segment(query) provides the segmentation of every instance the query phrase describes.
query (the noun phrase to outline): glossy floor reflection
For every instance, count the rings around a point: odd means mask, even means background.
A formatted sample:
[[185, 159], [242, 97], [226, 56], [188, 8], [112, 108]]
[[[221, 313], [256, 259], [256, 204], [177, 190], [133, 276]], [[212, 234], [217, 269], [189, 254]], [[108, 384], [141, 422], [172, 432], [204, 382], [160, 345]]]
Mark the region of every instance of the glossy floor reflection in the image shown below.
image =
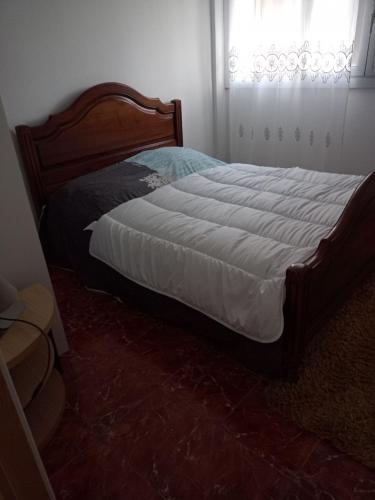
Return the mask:
[[375, 499], [375, 473], [333, 449], [329, 444], [302, 430], [268, 409], [263, 394], [265, 381], [228, 356], [210, 341], [146, 315], [133, 306], [119, 303], [107, 296], [86, 291], [79, 284], [73, 273], [52, 269], [52, 277], [71, 349], [62, 359], [67, 390], [67, 405], [61, 426], [42, 455], [58, 500], [141, 500], [162, 499], [175, 500], [226, 499], [231, 500], [290, 499]]

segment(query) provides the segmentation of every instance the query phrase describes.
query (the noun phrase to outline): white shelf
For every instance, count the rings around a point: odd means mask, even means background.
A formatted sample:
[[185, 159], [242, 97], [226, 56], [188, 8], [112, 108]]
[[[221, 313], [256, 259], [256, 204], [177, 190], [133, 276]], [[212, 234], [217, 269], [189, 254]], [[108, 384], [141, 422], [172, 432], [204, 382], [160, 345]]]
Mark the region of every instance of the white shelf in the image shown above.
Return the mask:
[[[41, 334], [38, 329], [30, 325], [19, 322], [14, 322], [11, 327], [1, 334], [0, 339], [0, 349], [7, 364], [9, 369], [13, 368], [19, 363], [28, 357], [33, 350]], [[54, 306], [53, 298], [48, 289], [39, 284], [35, 284], [19, 292], [19, 299], [25, 303], [26, 307], [19, 319], [28, 321], [37, 325], [46, 333], [49, 331], [53, 316]]]
[[64, 409], [65, 401], [65, 389], [63, 380], [60, 374], [53, 368], [55, 355], [51, 339], [48, 336], [54, 312], [54, 301], [53, 296], [47, 288], [39, 284], [35, 284], [20, 291], [18, 295], [20, 300], [24, 302], [25, 308], [19, 319], [32, 323], [32, 325], [15, 321], [0, 337], [0, 349], [6, 362], [14, 383], [18, 395], [38, 447], [42, 448], [52, 436], [58, 425]]

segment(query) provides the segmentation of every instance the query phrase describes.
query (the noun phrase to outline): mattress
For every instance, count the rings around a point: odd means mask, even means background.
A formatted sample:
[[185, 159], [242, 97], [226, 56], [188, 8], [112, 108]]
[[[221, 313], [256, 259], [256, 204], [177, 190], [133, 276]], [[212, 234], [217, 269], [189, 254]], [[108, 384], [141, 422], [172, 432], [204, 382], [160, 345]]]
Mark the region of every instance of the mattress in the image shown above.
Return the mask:
[[276, 341], [282, 334], [284, 325], [283, 312], [286, 270], [290, 265], [303, 262], [315, 252], [322, 238], [328, 235], [338, 220], [352, 193], [361, 181], [363, 177], [310, 171], [299, 168], [277, 168], [240, 164], [229, 164], [192, 174], [142, 197], [123, 203], [104, 215], [94, 224], [90, 244], [90, 254], [131, 280], [143, 286], [178, 300], [216, 320], [236, 332], [259, 342], [267, 343]]

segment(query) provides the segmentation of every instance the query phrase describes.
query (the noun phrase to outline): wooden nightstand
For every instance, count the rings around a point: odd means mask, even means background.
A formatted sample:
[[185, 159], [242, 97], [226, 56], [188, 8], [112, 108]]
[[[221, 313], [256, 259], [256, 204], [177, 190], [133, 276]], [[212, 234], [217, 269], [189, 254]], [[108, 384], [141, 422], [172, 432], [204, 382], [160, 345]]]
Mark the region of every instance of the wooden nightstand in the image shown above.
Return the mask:
[[[14, 322], [10, 328], [4, 332], [0, 331], [0, 348], [11, 375], [21, 403], [38, 447], [42, 448], [52, 436], [58, 425], [65, 406], [65, 388], [63, 380], [59, 372], [54, 368], [55, 362], [55, 353], [50, 336], [46, 337], [37, 329], [30, 325], [18, 322]], [[26, 305], [25, 309], [19, 319], [25, 320], [37, 325], [47, 334], [49, 333], [54, 311], [54, 300], [50, 292], [43, 285], [35, 284], [19, 292], [19, 297]], [[48, 353], [47, 338], [49, 343], [50, 359], [47, 373]], [[44, 385], [35, 393], [45, 375]]]

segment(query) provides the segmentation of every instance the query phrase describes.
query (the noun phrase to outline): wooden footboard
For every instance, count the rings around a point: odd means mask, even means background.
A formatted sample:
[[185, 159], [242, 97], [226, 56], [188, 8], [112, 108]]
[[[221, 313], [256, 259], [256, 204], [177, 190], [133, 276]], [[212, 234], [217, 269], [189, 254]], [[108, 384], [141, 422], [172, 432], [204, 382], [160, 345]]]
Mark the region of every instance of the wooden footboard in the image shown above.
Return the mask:
[[285, 326], [284, 331], [284, 366], [290, 377], [294, 375], [300, 359], [307, 344], [329, 316], [333, 314], [338, 306], [348, 297], [353, 289], [375, 266], [375, 172], [372, 172], [358, 187], [353, 194], [336, 225], [328, 236], [322, 240], [317, 250], [312, 257], [303, 263], [294, 265], [288, 268], [286, 275], [286, 299], [284, 307]]

